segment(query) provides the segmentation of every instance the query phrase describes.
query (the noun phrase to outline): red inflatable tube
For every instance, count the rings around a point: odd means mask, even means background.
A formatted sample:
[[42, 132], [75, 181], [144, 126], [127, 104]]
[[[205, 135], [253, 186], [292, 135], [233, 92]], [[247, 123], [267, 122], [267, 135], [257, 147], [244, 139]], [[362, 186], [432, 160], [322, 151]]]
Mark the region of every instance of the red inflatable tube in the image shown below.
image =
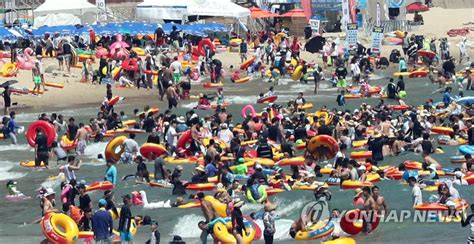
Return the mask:
[[428, 76], [429, 72], [430, 71], [424, 70], [420, 70], [418, 71], [414, 71], [410, 73], [409, 78], [424, 78]]
[[408, 105], [390, 105], [389, 108], [395, 111], [399, 111], [406, 110], [410, 109], [410, 106]]
[[109, 108], [110, 107], [111, 107], [115, 105], [120, 99], [120, 97], [118, 96], [114, 96], [113, 98], [109, 100], [107, 104]]
[[[366, 220], [371, 216], [365, 216], [365, 214], [361, 214], [361, 210], [359, 209], [355, 209], [347, 212], [346, 213], [341, 219], [340, 224], [342, 230], [347, 233], [351, 235], [355, 235], [359, 234], [367, 224]], [[380, 218], [376, 216], [374, 217], [373, 217], [372, 226], [371, 230], [373, 231], [374, 230], [378, 227], [380, 219]]]
[[161, 156], [162, 154], [166, 152], [166, 148], [163, 146], [159, 144], [150, 143], [146, 143], [142, 145], [140, 149], [140, 154], [144, 157], [149, 160], [153, 160], [157, 157]]
[[186, 130], [188, 131], [183, 132], [179, 138], [177, 142], [177, 151], [182, 150], [180, 149], [184, 149], [186, 150], [186, 154], [189, 154], [189, 145], [192, 141], [192, 137], [191, 134], [192, 134], [191, 130]]
[[35, 143], [37, 132], [36, 134], [36, 129], [39, 128], [46, 134], [47, 138], [48, 146], [51, 146], [55, 138], [56, 132], [56, 131], [53, 125], [48, 122], [40, 120], [33, 122], [28, 128], [27, 132], [26, 133], [26, 137], [27, 141], [31, 147], [35, 147]]
[[205, 51], [204, 46], [209, 46], [209, 48], [213, 51], [215, 51], [215, 48], [213, 42], [209, 39], [202, 39], [198, 44], [198, 52], [201, 56], [205, 56], [206, 55]]
[[278, 96], [274, 95], [273, 96], [269, 96], [258, 99], [257, 102], [258, 104], [265, 103], [271, 103], [275, 102], [278, 98]]
[[257, 115], [257, 114], [254, 107], [253, 106], [249, 104], [249, 105], [244, 106], [241, 111], [241, 116], [245, 119], [247, 116], [248, 112], [250, 112], [252, 117], [256, 117]]

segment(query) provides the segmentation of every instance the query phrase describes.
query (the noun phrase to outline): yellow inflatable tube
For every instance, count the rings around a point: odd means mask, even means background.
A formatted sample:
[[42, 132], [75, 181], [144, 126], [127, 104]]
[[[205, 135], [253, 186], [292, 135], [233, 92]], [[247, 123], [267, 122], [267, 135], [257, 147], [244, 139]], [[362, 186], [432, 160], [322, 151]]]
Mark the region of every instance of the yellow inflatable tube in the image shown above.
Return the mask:
[[223, 218], [227, 217], [227, 205], [214, 198], [213, 196], [206, 196], [205, 195], [204, 200], [209, 202], [212, 206], [214, 211], [219, 217], [223, 217]]
[[[213, 230], [215, 237], [222, 243], [236, 243], [236, 240], [234, 236], [229, 230], [232, 230], [232, 225], [230, 220], [226, 224], [219, 222], [214, 225]], [[244, 220], [245, 225], [245, 229], [244, 233], [242, 233], [243, 242], [246, 243], [252, 243], [253, 240], [255, 236], [256, 232], [251, 223]], [[249, 235], [246, 235], [248, 231]]]

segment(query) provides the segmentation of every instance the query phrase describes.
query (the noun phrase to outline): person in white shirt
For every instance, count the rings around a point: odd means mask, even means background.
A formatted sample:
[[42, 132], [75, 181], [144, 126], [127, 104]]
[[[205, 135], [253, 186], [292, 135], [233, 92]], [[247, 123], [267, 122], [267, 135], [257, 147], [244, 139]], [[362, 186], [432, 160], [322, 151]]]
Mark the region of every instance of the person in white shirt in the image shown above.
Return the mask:
[[175, 153], [178, 139], [177, 136], [178, 138], [179, 133], [177, 133], [176, 128], [177, 124], [176, 120], [173, 120], [170, 125], [166, 134], [166, 140], [168, 147], [169, 154], [172, 155]]
[[179, 62], [177, 57], [174, 57], [174, 61], [170, 64], [170, 69], [173, 73], [173, 80], [176, 84], [177, 83], [180, 81], [180, 76], [182, 68], [181, 63], [182, 62]]
[[68, 164], [60, 167], [60, 169], [64, 174], [66, 181], [69, 182], [72, 180], [77, 180], [75, 173], [75, 171], [80, 170], [80, 165], [81, 161], [79, 160], [76, 161], [75, 157], [73, 156], [69, 156], [68, 159]]
[[132, 163], [132, 162], [135, 158], [137, 155], [139, 148], [138, 144], [137, 143], [134, 139], [135, 138], [135, 134], [130, 134], [129, 138], [123, 141], [122, 148], [124, 149], [124, 153], [122, 154], [121, 161], [123, 163]]
[[409, 185], [412, 187], [412, 193], [413, 205], [411, 206], [415, 207], [417, 205], [422, 203], [422, 192], [417, 181], [415, 177], [410, 177], [408, 180]]
[[225, 142], [227, 146], [230, 146], [230, 142], [233, 138], [234, 137], [232, 132], [228, 129], [228, 125], [226, 123], [222, 123], [224, 124], [221, 124], [221, 129], [218, 133], [218, 138]]

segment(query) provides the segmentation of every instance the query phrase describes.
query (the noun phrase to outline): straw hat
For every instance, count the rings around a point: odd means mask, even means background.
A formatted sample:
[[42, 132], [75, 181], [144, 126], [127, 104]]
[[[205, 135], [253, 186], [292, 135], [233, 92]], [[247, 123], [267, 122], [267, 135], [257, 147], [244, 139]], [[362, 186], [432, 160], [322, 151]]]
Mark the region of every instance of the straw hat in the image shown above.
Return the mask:
[[269, 212], [275, 210], [277, 207], [277, 205], [270, 202], [266, 202], [268, 203], [265, 203], [264, 207], [264, 211], [267, 212]]
[[195, 167], [195, 170], [202, 172], [205, 172], [205, 169], [203, 165], [198, 165], [200, 166]]
[[357, 188], [356, 187], [355, 192], [354, 198], [356, 198], [360, 196], [363, 192], [361, 188]]

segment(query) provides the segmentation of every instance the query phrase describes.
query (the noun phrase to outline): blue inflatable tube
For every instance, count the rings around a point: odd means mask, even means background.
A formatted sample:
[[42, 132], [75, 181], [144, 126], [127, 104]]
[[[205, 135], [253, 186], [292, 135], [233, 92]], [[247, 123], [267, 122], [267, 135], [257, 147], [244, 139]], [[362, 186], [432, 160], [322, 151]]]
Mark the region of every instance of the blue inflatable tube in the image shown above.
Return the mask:
[[474, 155], [474, 146], [468, 145], [463, 145], [459, 147], [459, 152], [463, 154], [464, 155]]
[[457, 100], [458, 105], [459, 104], [463, 104], [468, 103], [473, 104], [474, 102], [474, 96], [471, 96], [467, 97], [463, 97]]

